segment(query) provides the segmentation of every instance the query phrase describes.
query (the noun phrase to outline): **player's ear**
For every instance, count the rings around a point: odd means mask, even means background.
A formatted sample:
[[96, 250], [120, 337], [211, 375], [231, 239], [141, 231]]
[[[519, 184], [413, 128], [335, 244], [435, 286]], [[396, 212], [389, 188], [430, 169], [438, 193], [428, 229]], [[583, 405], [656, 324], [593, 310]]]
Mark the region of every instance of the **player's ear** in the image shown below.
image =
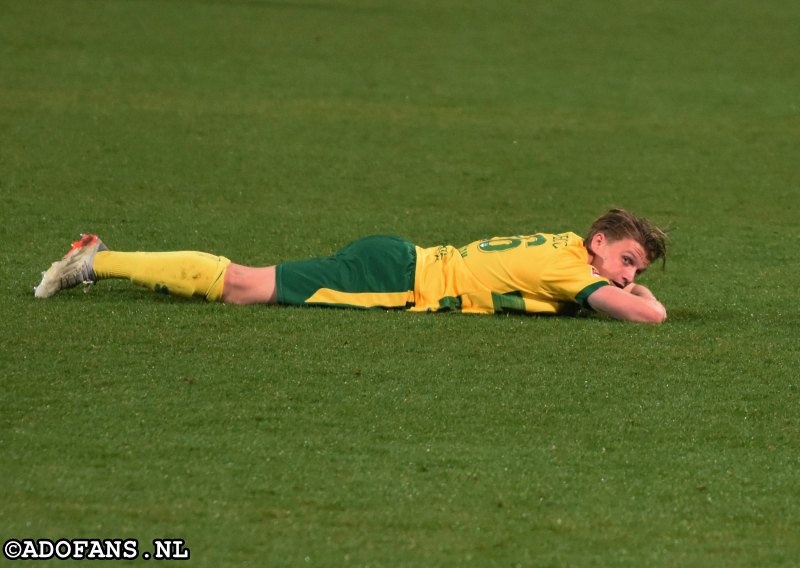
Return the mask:
[[599, 232], [592, 236], [590, 243], [590, 250], [595, 252], [605, 244], [606, 244], [607, 240], [606, 236], [603, 233]]

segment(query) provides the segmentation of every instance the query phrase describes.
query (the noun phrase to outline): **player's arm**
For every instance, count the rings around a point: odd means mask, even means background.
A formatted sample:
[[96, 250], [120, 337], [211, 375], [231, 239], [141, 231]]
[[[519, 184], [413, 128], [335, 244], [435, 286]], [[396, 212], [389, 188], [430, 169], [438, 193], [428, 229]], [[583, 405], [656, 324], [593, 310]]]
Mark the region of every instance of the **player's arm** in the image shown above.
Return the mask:
[[587, 300], [589, 305], [596, 311], [605, 313], [617, 319], [636, 322], [655, 323], [663, 323], [667, 316], [666, 309], [646, 287], [638, 284], [631, 284], [623, 289], [611, 285], [603, 286], [592, 293]]

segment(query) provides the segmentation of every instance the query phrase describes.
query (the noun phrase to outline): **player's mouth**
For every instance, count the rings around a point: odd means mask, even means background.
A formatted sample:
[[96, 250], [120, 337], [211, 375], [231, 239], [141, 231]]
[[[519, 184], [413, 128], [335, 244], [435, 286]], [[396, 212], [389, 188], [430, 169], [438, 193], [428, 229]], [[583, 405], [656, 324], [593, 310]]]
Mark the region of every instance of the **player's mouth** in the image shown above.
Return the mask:
[[621, 283], [615, 280], [611, 280], [612, 283], [617, 287], [621, 289], [625, 288], [624, 287]]

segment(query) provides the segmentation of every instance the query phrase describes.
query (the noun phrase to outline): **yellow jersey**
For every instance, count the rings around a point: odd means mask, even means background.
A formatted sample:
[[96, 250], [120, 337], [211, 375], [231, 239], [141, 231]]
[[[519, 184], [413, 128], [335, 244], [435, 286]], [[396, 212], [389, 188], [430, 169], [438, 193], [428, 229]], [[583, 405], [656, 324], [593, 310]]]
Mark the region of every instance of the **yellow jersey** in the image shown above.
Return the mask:
[[509, 311], [548, 314], [568, 314], [577, 312], [581, 306], [586, 306], [589, 295], [600, 287], [611, 284], [608, 280], [600, 276], [588, 262], [589, 256], [581, 237], [571, 232], [555, 234], [542, 233], [508, 237], [496, 237], [471, 243], [463, 247], [443, 246], [427, 248], [416, 247], [417, 256], [414, 289], [414, 304], [410, 311], [461, 311], [467, 313], [499, 313]]

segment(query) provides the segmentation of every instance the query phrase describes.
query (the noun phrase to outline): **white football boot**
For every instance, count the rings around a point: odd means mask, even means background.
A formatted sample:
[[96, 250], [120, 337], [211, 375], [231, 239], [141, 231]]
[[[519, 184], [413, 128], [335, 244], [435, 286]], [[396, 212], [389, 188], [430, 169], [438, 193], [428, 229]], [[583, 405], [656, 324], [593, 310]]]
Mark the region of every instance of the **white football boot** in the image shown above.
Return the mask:
[[72, 243], [72, 247], [61, 260], [54, 262], [48, 270], [42, 273], [42, 279], [38, 286], [34, 287], [34, 293], [36, 298], [48, 298], [62, 290], [74, 287], [82, 283], [87, 287], [94, 283], [96, 279], [93, 269], [93, 261], [97, 251], [109, 250], [96, 235], [87, 234], [81, 236], [79, 241]]

